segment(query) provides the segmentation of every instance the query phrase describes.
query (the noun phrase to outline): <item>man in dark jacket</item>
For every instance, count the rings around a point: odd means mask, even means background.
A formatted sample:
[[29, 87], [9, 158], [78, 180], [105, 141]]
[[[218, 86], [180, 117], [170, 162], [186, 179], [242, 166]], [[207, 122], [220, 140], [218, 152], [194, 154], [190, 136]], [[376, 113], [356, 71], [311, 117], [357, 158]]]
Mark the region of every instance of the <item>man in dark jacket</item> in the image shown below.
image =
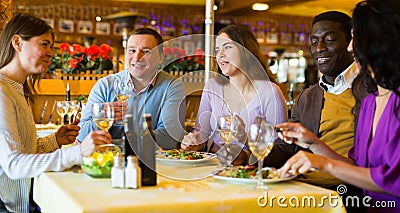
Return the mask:
[[[302, 91], [298, 97], [292, 110], [290, 122], [299, 123], [310, 131], [317, 137], [324, 142], [339, 154], [346, 156], [348, 151], [354, 144], [354, 131], [357, 121], [359, 108], [356, 103], [351, 91], [352, 83], [358, 72], [351, 53], [346, 50], [351, 40], [351, 18], [347, 15], [343, 13], [335, 11], [330, 11], [319, 14], [313, 19], [312, 28], [312, 33], [310, 37], [311, 47], [311, 53], [314, 61], [322, 75], [319, 82]], [[310, 147], [301, 147], [294, 144], [288, 144], [283, 141], [278, 139], [271, 153], [264, 161], [264, 166], [271, 166], [279, 168], [292, 156], [300, 150], [305, 150], [311, 152]], [[320, 179], [318, 185], [326, 186], [338, 184], [338, 179], [325, 177]]]

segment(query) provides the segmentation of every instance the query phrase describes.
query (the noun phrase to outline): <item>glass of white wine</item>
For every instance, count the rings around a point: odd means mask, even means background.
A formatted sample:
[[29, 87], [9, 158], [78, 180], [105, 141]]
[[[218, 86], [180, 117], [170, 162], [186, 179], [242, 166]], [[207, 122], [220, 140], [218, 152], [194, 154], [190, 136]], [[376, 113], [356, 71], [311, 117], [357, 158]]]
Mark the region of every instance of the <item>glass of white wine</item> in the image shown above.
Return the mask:
[[68, 113], [70, 105], [69, 106], [69, 101], [57, 101], [56, 103], [56, 107], [57, 113], [58, 113], [60, 117], [61, 125], [64, 125], [64, 118], [67, 113]]
[[263, 181], [262, 172], [263, 160], [271, 151], [273, 147], [275, 139], [275, 130], [274, 125], [270, 124], [264, 119], [256, 119], [256, 123], [250, 124], [249, 133], [249, 139], [248, 144], [250, 149], [252, 153], [258, 160], [258, 181], [257, 188], [264, 188]]
[[66, 114], [67, 114], [68, 122], [70, 123], [74, 122], [71, 119], [73, 115], [76, 115], [79, 109], [79, 107], [80, 107], [78, 102], [76, 101], [67, 101], [69, 105], [69, 107]]
[[[114, 81], [114, 86], [116, 98], [118, 101], [124, 103], [128, 101], [131, 95], [131, 93], [133, 89], [133, 84], [131, 80], [132, 79], [126, 80], [123, 79], [125, 78], [120, 78], [116, 77]], [[123, 119], [114, 124], [115, 125], [124, 125]], [[123, 112], [124, 110], [122, 106], [122, 108], [122, 119], [123, 117]]]
[[[232, 142], [236, 137], [239, 128], [239, 124], [235, 113], [218, 117], [217, 123], [218, 133], [219, 136], [222, 140], [226, 146]], [[231, 166], [232, 159], [227, 159], [227, 166]], [[227, 158], [231, 157], [228, 154]]]
[[93, 120], [98, 128], [102, 130], [108, 130], [112, 125], [114, 121], [114, 108], [112, 103], [94, 103], [92, 107], [92, 116]]

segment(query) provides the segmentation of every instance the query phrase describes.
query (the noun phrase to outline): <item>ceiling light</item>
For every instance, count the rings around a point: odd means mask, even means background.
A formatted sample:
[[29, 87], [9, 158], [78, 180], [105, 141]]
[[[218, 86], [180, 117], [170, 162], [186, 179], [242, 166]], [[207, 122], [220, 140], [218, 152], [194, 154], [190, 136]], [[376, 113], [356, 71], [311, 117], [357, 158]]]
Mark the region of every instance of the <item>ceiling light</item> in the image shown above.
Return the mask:
[[269, 5], [265, 3], [255, 3], [252, 5], [252, 9], [258, 11], [264, 11], [269, 9]]

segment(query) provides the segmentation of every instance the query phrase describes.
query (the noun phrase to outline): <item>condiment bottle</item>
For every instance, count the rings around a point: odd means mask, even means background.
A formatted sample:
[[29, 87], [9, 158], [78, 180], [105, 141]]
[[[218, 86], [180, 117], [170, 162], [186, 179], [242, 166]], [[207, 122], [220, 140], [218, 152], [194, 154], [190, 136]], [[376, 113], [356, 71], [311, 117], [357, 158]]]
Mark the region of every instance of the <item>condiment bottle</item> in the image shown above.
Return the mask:
[[125, 178], [124, 163], [124, 159], [122, 156], [116, 155], [118, 156], [114, 156], [114, 162], [113, 166], [111, 170], [111, 177], [112, 187], [115, 188], [124, 188], [125, 186]]
[[127, 165], [125, 169], [125, 188], [131, 188], [136, 189], [141, 187], [141, 168], [139, 167], [138, 158], [135, 156], [128, 156], [127, 159]]

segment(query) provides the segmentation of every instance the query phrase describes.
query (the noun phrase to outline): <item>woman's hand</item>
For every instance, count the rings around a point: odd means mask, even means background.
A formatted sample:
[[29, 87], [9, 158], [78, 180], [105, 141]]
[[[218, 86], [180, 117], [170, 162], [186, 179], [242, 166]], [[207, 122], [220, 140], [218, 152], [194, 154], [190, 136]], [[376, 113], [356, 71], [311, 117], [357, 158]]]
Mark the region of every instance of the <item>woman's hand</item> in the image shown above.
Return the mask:
[[199, 133], [195, 132], [191, 132], [184, 136], [184, 137], [181, 143], [181, 148], [185, 150], [192, 151], [204, 151], [204, 150], [206, 147], [207, 143], [200, 140], [200, 136]]
[[321, 142], [319, 138], [316, 136], [310, 131], [299, 123], [291, 123], [288, 122], [277, 125], [276, 126], [279, 132], [277, 136], [281, 139], [290, 144], [294, 143], [304, 148], [309, 149], [311, 145], [316, 144]]
[[326, 171], [328, 166], [331, 164], [329, 158], [303, 151], [300, 151], [297, 153], [286, 162], [279, 170], [280, 173], [282, 177], [284, 177], [290, 175], [297, 175], [303, 173], [305, 173], [311, 170], [318, 170], [324, 172]]
[[88, 156], [92, 154], [95, 150], [97, 145], [98, 146], [104, 144], [108, 144], [112, 142], [111, 136], [107, 131], [103, 130], [95, 130], [97, 131], [92, 131], [84, 140], [80, 145], [80, 148], [82, 156]]
[[75, 142], [76, 138], [77, 137], [79, 133], [80, 127], [76, 125], [81, 121], [78, 119], [74, 119], [76, 120], [72, 123], [68, 125], [64, 125], [59, 128], [55, 134], [57, 143], [59, 146], [60, 147], [63, 145], [67, 145], [72, 143]]

